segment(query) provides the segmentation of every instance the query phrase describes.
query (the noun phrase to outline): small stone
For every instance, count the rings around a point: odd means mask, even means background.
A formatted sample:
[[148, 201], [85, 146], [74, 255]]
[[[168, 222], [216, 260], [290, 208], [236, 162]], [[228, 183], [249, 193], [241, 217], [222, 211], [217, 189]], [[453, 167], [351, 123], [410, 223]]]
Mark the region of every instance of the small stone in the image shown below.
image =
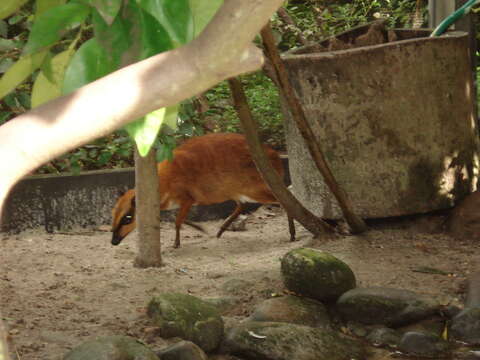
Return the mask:
[[405, 353], [413, 355], [426, 357], [433, 358], [437, 358], [441, 355], [447, 355], [450, 349], [449, 343], [436, 336], [419, 332], [408, 332], [403, 335], [399, 345], [399, 350]]
[[446, 323], [446, 319], [439, 316], [433, 316], [433, 317], [419, 321], [409, 325], [400, 328], [399, 330], [404, 333], [412, 331], [415, 332], [427, 333], [437, 337], [441, 337], [445, 329]]
[[394, 348], [398, 347], [401, 339], [401, 335], [394, 329], [383, 327], [373, 329], [367, 336], [367, 341], [374, 346], [383, 347], [389, 347]]
[[312, 299], [293, 296], [284, 296], [266, 300], [255, 307], [254, 311], [248, 319], [254, 321], [262, 321], [285, 322], [314, 327], [330, 328], [330, 320], [326, 308], [322, 303]]
[[459, 341], [467, 343], [473, 345], [480, 345], [480, 307], [476, 307], [474, 308], [467, 308], [454, 317], [451, 322], [450, 333], [451, 337]]
[[157, 356], [162, 360], [206, 360], [208, 359], [206, 355], [202, 349], [195, 344], [189, 341], [181, 341], [157, 352]]
[[74, 348], [63, 357], [63, 360], [122, 360], [126, 359], [147, 360], [158, 360], [157, 355], [147, 347], [135, 339], [127, 336], [107, 336], [85, 342]]

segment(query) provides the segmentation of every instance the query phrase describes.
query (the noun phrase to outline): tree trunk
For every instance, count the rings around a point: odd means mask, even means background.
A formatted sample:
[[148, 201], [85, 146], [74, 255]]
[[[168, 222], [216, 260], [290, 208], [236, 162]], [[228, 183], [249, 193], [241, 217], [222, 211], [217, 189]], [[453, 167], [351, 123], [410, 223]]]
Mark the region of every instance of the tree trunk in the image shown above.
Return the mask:
[[316, 236], [327, 232], [333, 233], [331, 226], [317, 217], [304, 207], [288, 190], [280, 177], [274, 169], [267, 157], [258, 136], [258, 125], [252, 115], [248, 105], [247, 100], [240, 81], [233, 77], [229, 82], [235, 107], [239, 116], [250, 150], [253, 159], [264, 180], [271, 189], [274, 195], [286, 211], [289, 217], [293, 218], [300, 222], [304, 227]]
[[160, 228], [160, 210], [159, 185], [156, 162], [155, 149], [151, 149], [146, 157], [141, 157], [136, 148], [135, 152], [136, 204], [136, 221], [138, 232], [138, 252], [135, 261], [135, 266], [143, 268], [150, 267], [158, 267], [162, 266], [161, 255]]
[[262, 40], [268, 57], [272, 63], [276, 73], [278, 81], [281, 85], [279, 89], [289, 107], [292, 117], [302, 136], [317, 167], [323, 176], [327, 185], [337, 200], [345, 218], [353, 233], [360, 233], [366, 230], [366, 223], [352, 211], [352, 207], [346, 193], [337, 183], [322, 153], [319, 145], [315, 139], [313, 132], [306, 118], [300, 103], [294, 92], [293, 88], [288, 78], [285, 67], [280, 57], [274, 41], [272, 32], [269, 22], [261, 31]]
[[7, 333], [0, 313], [0, 360], [8, 360], [10, 359], [9, 354], [7, 343]]

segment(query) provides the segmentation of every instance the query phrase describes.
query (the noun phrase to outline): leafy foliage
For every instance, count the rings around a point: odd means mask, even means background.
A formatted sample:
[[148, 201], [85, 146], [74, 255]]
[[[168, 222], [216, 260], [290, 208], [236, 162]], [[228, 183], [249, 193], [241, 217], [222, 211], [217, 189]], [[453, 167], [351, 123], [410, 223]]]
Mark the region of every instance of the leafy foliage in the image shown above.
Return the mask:
[[[4, 96], [0, 105], [0, 123], [29, 109], [31, 105], [45, 100], [30, 99], [32, 84], [44, 82], [38, 89], [56, 95], [61, 91], [69, 92], [118, 68], [121, 64], [119, 60], [134, 42], [141, 42], [142, 47], [136, 59], [142, 59], [162, 51], [173, 48], [194, 38], [212, 17], [223, 0], [131, 0], [127, 8], [122, 8], [123, 0], [28, 0], [0, 0], [0, 35], [0, 97]], [[299, 46], [298, 34], [313, 42], [383, 16], [391, 27], [410, 27], [416, 8], [416, 0], [288, 0], [285, 9], [296, 25], [292, 26], [276, 15], [273, 19], [274, 27], [280, 49], [286, 51]], [[158, 149], [157, 156], [158, 160], [170, 157], [177, 139], [213, 131], [240, 131], [240, 124], [231, 102], [227, 83], [222, 83], [201, 96], [182, 103], [176, 121], [178, 127], [175, 137], [165, 134], [150, 138]], [[133, 165], [133, 147], [125, 131], [121, 131], [74, 151], [40, 169], [41, 173], [100, 169]], [[284, 133], [278, 93], [273, 83], [260, 72], [241, 77], [254, 115], [260, 123], [260, 134], [262, 139], [277, 148], [284, 148]], [[69, 5], [78, 4], [89, 7], [89, 14], [81, 25], [82, 14], [77, 15], [77, 22], [64, 19], [64, 29], [59, 27], [47, 36], [56, 38], [54, 42], [38, 41], [36, 45], [39, 51], [33, 55], [35, 59], [22, 54], [30, 32], [34, 27], [32, 14], [39, 19], [58, 7]], [[68, 63], [64, 77], [58, 76], [58, 56], [71, 48], [76, 49]], [[2, 10], [14, 3], [16, 8], [7, 15]], [[422, 0], [421, 15], [425, 18], [427, 0]], [[3, 80], [14, 74], [15, 80], [9, 80], [9, 87], [3, 86]], [[132, 31], [139, 28], [139, 38], [133, 38]], [[148, 130], [141, 137], [152, 132]], [[48, 25], [53, 29], [53, 22]]]
[[[312, 0], [304, 0], [300, 1], [289, 1], [286, 7], [287, 11], [297, 25], [297, 29], [292, 29], [290, 25], [284, 23], [278, 17], [274, 17], [274, 24], [277, 31], [281, 36], [279, 47], [283, 50], [288, 50], [301, 45], [296, 40], [296, 34], [299, 28], [302, 35], [309, 41], [314, 42], [319, 41], [329, 36], [345, 31], [361, 24], [381, 18], [386, 19], [389, 27], [411, 27], [413, 18], [416, 11], [417, 0], [364, 0], [342, 1]], [[425, 19], [427, 1], [423, 0], [420, 10], [423, 19]]]
[[[18, 52], [13, 56], [8, 56], [5, 63], [1, 58], [5, 71], [0, 80], [0, 98], [5, 97], [5, 107], [10, 110], [0, 112], [0, 121], [5, 121], [11, 116], [27, 109], [29, 105], [21, 92], [7, 95], [29, 77], [33, 75], [33, 105], [37, 106], [62, 94], [70, 92], [121, 67], [182, 45], [192, 40], [194, 36], [200, 32], [221, 4], [222, 0], [209, 1], [201, 0], [83, 0], [36, 0], [34, 22], [28, 21], [28, 42], [16, 44], [9, 38], [0, 43], [6, 49]], [[177, 106], [167, 109], [160, 109], [126, 127], [127, 132], [135, 139], [141, 155], [145, 155], [156, 141], [156, 136], [168, 116], [170, 129], [176, 127]], [[76, 170], [79, 163], [88, 164], [89, 154], [98, 154], [98, 152], [81, 149], [72, 154], [69, 164], [61, 167]], [[4, 18], [19, 10], [25, 1], [19, 0], [4, 0], [0, 9], [0, 13]], [[8, 25], [18, 21], [18, 15], [14, 15], [7, 19], [8, 24], [2, 20], [0, 24], [4, 24], [3, 36], [8, 37]], [[28, 82], [27, 90], [32, 88]]]
[[109, 136], [99, 139], [91, 144], [79, 148], [49, 163], [37, 170], [37, 173], [42, 174], [52, 173], [56, 174], [64, 172], [78, 173], [83, 170], [97, 170], [111, 168], [119, 168], [133, 166], [134, 164], [133, 158], [134, 146], [129, 137], [125, 131], [120, 131]]

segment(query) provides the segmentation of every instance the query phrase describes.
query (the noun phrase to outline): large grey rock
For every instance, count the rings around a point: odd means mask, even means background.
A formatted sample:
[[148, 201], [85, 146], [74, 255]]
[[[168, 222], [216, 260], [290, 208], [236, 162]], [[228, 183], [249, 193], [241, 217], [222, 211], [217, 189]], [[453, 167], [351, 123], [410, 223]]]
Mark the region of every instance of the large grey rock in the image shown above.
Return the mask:
[[409, 324], [426, 318], [436, 313], [440, 307], [440, 303], [432, 298], [406, 290], [377, 287], [370, 288], [356, 288], [345, 293], [337, 300], [337, 309], [344, 319], [360, 322], [366, 324], [382, 324], [395, 327]]
[[281, 270], [285, 286], [290, 290], [296, 293], [322, 301], [335, 301], [340, 295], [356, 286], [356, 280], [354, 274], [348, 265], [334, 256], [326, 252], [308, 248], [299, 248], [291, 251], [284, 256], [281, 261]]
[[88, 341], [74, 348], [64, 356], [63, 360], [158, 360], [157, 354], [135, 339], [127, 336], [107, 336]]
[[160, 329], [161, 336], [167, 338], [176, 336], [186, 340], [190, 340], [202, 348], [206, 352], [214, 350], [219, 344], [223, 335], [224, 327], [223, 321], [217, 309], [213, 306], [193, 296], [175, 293], [167, 293], [153, 297], [148, 306], [147, 314]]
[[275, 322], [258, 322], [250, 321], [242, 324], [229, 332], [222, 346], [222, 350], [248, 359], [289, 360], [349, 360], [354, 359], [358, 360], [365, 359], [365, 353], [361, 344], [354, 340], [339, 335], [335, 332], [319, 328], [315, 328], [294, 324]]
[[208, 360], [207, 356], [202, 349], [195, 344], [189, 341], [181, 341], [157, 352], [158, 357], [162, 360]]
[[258, 321], [285, 322], [314, 327], [330, 328], [330, 320], [326, 308], [322, 303], [312, 299], [293, 296], [284, 296], [266, 300], [257, 306], [249, 318], [249, 320]]

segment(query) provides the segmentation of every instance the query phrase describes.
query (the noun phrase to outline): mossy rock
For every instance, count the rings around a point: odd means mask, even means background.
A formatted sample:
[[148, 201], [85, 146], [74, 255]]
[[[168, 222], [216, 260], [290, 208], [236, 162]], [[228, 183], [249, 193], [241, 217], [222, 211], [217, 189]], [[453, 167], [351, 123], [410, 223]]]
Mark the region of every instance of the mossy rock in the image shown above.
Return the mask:
[[166, 338], [175, 337], [179, 337], [193, 342], [207, 352], [211, 351], [218, 347], [224, 332], [224, 323], [217, 309], [210, 304], [200, 299], [190, 295], [175, 293], [167, 293], [153, 297], [148, 306], [147, 314], [160, 329], [161, 336]]
[[125, 336], [106, 336], [85, 342], [73, 349], [63, 357], [63, 360], [158, 360], [157, 356], [154, 352], [134, 338]]
[[366, 358], [364, 349], [360, 342], [343, 336], [334, 331], [293, 324], [278, 322], [264, 322], [248, 321], [231, 330], [227, 335], [221, 350], [247, 359], [302, 360], [349, 360], [353, 359], [361, 360]]
[[356, 280], [353, 272], [348, 265], [334, 256], [326, 252], [308, 248], [299, 248], [291, 251], [284, 256], [281, 261], [281, 270], [285, 286], [292, 292], [321, 301], [335, 301], [340, 295], [356, 286]]

